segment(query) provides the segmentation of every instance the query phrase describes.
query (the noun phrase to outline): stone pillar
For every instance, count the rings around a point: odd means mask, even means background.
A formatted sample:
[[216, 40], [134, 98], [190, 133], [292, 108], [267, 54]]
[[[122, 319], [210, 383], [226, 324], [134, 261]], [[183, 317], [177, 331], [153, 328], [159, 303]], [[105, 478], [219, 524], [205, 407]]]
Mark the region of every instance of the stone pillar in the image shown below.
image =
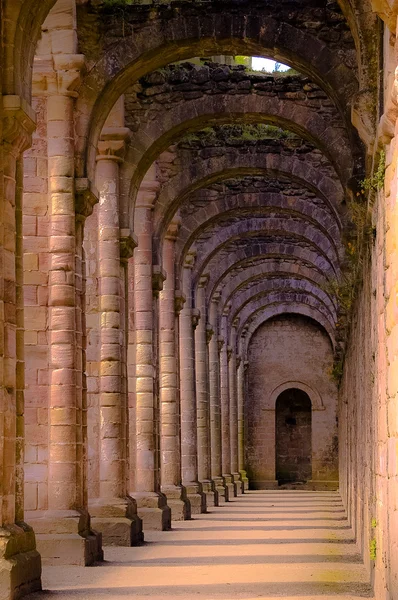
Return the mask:
[[179, 320], [180, 362], [181, 422], [181, 457], [182, 483], [185, 487], [191, 506], [191, 514], [197, 514], [206, 511], [206, 498], [198, 481], [197, 434], [196, 390], [195, 381], [195, 358], [192, 286], [192, 271], [196, 254], [192, 252], [186, 255], [182, 271], [182, 291], [187, 299], [181, 311]]
[[175, 218], [168, 228], [163, 244], [163, 265], [166, 275], [166, 279], [159, 295], [159, 326], [160, 360], [160, 445], [161, 491], [167, 496], [167, 503], [171, 510], [173, 520], [184, 520], [190, 518], [190, 504], [186, 497], [186, 492], [181, 482], [180, 428], [179, 423], [179, 398], [177, 382], [176, 308], [175, 269], [175, 244], [181, 223], [179, 219]]
[[49, 371], [48, 509], [42, 517], [35, 518], [34, 525], [37, 532], [38, 547], [43, 559], [50, 564], [90, 564], [101, 556], [99, 536], [91, 530], [87, 506], [82, 362], [82, 335], [80, 317], [80, 303], [81, 293], [80, 282], [81, 250], [82, 234], [76, 227], [76, 215], [75, 206], [77, 191], [74, 175], [75, 157], [74, 104], [81, 71], [84, 67], [84, 56], [75, 54], [53, 56], [55, 74], [47, 89], [47, 119], [50, 251], [49, 260], [49, 289], [48, 312]]
[[99, 152], [97, 159], [96, 182], [99, 193], [98, 230], [98, 262], [99, 284], [100, 333], [99, 402], [100, 466], [99, 497], [90, 501], [90, 510], [93, 527], [102, 533], [104, 544], [109, 545], [119, 545], [128, 546], [140, 544], [143, 540], [141, 520], [137, 516], [136, 502], [128, 496], [126, 487], [127, 449], [126, 430], [127, 412], [122, 392], [123, 358], [125, 337], [121, 311], [121, 293], [124, 282], [121, 278], [121, 252], [119, 218], [119, 165], [123, 159], [128, 131], [125, 127], [104, 128], [98, 148]]
[[196, 293], [196, 306], [199, 311], [201, 316], [198, 324], [195, 330], [195, 362], [196, 384], [197, 418], [198, 462], [198, 479], [202, 486], [203, 493], [206, 495], [207, 506], [218, 506], [218, 493], [211, 479], [211, 461], [209, 396], [207, 332], [206, 287], [209, 277], [204, 275], [199, 281]]
[[225, 487], [222, 475], [221, 431], [220, 379], [219, 347], [218, 334], [218, 305], [220, 298], [220, 294], [214, 294], [211, 300], [209, 310], [209, 326], [207, 336], [208, 342], [209, 364], [209, 390], [210, 412], [210, 431], [211, 453], [211, 478], [215, 485], [218, 496], [219, 503], [223, 501], [228, 501], [228, 487]]
[[134, 298], [136, 346], [135, 368], [136, 372], [136, 404], [135, 409], [136, 441], [134, 491], [130, 494], [137, 500], [138, 514], [143, 521], [144, 528], [166, 530], [171, 528], [171, 512], [166, 502], [166, 497], [160, 491], [158, 468], [157, 428], [155, 389], [155, 364], [154, 343], [155, 345], [153, 283], [159, 282], [159, 273], [154, 271], [152, 260], [153, 230], [153, 206], [158, 188], [157, 181], [143, 181], [137, 197], [134, 222], [138, 243], [134, 256]]
[[231, 353], [230, 348], [227, 344], [228, 340], [228, 319], [229, 309], [226, 307], [221, 318], [220, 337], [221, 346], [220, 353], [220, 383], [221, 405], [221, 421], [222, 443], [222, 474], [224, 481], [224, 485], [229, 489], [229, 499], [237, 495], [236, 490], [231, 472], [230, 411], [229, 382], [229, 368], [228, 364]]
[[229, 385], [230, 407], [230, 441], [231, 463], [231, 472], [237, 493], [240, 494], [243, 492], [242, 486], [242, 482], [240, 478], [238, 463], [238, 407], [237, 384], [237, 369], [236, 350], [238, 321], [236, 319], [232, 324], [230, 331], [230, 356], [228, 365], [229, 373]]
[[[0, 596], [9, 599], [41, 589], [41, 566], [40, 555], [36, 550], [35, 537], [32, 529], [24, 521], [23, 493], [24, 433], [23, 358], [23, 331], [22, 242], [21, 226], [22, 222], [22, 153], [30, 144], [31, 135], [34, 129], [34, 112], [19, 96], [3, 96], [2, 131], [0, 150], [0, 332], [0, 461], [2, 467], [2, 475], [0, 483]], [[18, 191], [16, 188], [18, 162]]]
[[243, 487], [243, 491], [247, 491], [249, 487], [249, 483], [245, 467], [245, 451], [244, 428], [244, 411], [245, 389], [245, 378], [246, 362], [242, 358], [243, 349], [242, 347], [243, 343], [242, 336], [239, 342], [239, 348], [241, 353], [237, 358], [237, 387], [238, 409], [238, 467]]

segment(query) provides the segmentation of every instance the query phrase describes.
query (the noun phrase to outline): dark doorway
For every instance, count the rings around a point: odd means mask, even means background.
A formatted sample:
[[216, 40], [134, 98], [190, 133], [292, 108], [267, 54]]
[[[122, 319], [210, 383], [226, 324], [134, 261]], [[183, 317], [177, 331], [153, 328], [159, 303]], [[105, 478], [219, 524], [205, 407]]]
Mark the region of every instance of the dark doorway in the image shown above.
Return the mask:
[[293, 388], [281, 393], [276, 402], [276, 478], [279, 484], [298, 482], [306, 482], [312, 478], [312, 412], [311, 401], [308, 395], [301, 390]]

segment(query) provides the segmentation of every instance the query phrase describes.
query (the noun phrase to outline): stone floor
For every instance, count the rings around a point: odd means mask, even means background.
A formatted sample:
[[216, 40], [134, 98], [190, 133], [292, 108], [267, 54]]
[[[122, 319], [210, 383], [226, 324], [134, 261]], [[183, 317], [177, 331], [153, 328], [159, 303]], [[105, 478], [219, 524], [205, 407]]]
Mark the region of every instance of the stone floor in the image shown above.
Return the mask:
[[175, 522], [171, 532], [146, 532], [146, 545], [134, 548], [105, 548], [105, 563], [89, 568], [72, 567], [68, 568], [52, 567], [45, 568], [43, 583], [46, 592], [32, 594], [28, 600], [83, 600], [87, 599], [112, 600], [126, 598], [159, 600], [166, 597], [188, 600], [195, 598], [212, 599], [236, 599], [275, 598], [315, 600], [321, 596], [325, 599], [349, 600], [372, 597], [366, 574], [352, 537], [339, 495], [333, 492], [265, 491], [250, 492], [228, 504], [187, 522]]

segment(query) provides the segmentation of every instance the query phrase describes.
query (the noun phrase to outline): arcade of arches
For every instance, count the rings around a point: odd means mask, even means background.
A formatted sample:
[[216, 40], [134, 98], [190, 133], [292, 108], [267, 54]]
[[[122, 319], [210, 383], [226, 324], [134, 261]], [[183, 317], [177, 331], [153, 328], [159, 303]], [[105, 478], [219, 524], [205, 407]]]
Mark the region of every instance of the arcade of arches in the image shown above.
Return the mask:
[[[309, 490], [321, 493], [338, 489], [376, 600], [398, 600], [398, 231], [396, 122], [398, 117], [397, 38], [398, 2], [388, 0], [1, 0], [0, 241], [0, 600], [16, 598], [41, 588], [41, 565], [89, 565], [103, 557], [103, 546], [141, 545], [148, 530], [169, 530], [172, 523], [213, 509], [251, 490]], [[256, 71], [235, 57], [265, 57], [288, 66], [288, 71]]]

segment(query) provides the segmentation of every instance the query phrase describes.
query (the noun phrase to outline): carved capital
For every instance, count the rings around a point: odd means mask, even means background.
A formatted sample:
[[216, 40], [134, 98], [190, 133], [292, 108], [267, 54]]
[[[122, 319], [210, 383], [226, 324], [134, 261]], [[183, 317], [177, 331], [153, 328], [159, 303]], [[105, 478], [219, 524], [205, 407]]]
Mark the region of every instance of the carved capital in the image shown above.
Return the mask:
[[211, 300], [211, 302], [215, 302], [213, 303], [218, 304], [220, 302], [221, 298], [221, 293], [219, 292], [215, 292], [212, 297]]
[[244, 367], [245, 371], [247, 369], [249, 365], [249, 361], [247, 360], [245, 360], [244, 363]]
[[200, 320], [201, 316], [200, 310], [196, 308], [192, 309], [192, 321], [193, 327], [195, 330]]
[[31, 136], [36, 127], [35, 113], [31, 106], [22, 98], [16, 95], [5, 95], [2, 99], [3, 103], [2, 118], [2, 136], [4, 141], [9, 147], [11, 153], [17, 158], [21, 155], [23, 151], [30, 147], [31, 143]]
[[210, 275], [208, 274], [203, 274], [199, 279], [198, 283], [198, 287], [202, 288], [206, 288], [210, 278]]
[[233, 322], [232, 325], [233, 328], [238, 329], [240, 321], [239, 317], [236, 317]]
[[56, 54], [54, 55], [40, 56], [35, 61], [33, 75], [33, 91], [34, 95], [61, 95], [76, 98], [78, 95], [77, 89], [81, 82], [81, 78], [85, 70], [85, 57], [81, 54]]
[[217, 341], [218, 343], [218, 351], [220, 354], [225, 343], [224, 338], [221, 336], [219, 336]]
[[228, 362], [231, 358], [233, 353], [233, 348], [231, 346], [227, 346], [227, 356]]
[[136, 208], [144, 208], [153, 209], [160, 188], [160, 184], [157, 180], [145, 181], [145, 180], [141, 182], [140, 187], [137, 194], [136, 204]]
[[214, 330], [210, 323], [207, 323], [206, 326], [206, 343], [209, 344], [214, 334]]
[[124, 160], [126, 148], [130, 133], [129, 129], [125, 127], [105, 127], [102, 131], [98, 145], [98, 154], [96, 158], [97, 161], [106, 160], [114, 160], [120, 163]]
[[223, 316], [228, 317], [228, 316], [230, 313], [232, 305], [230, 301], [224, 308], [223, 311]]
[[154, 265], [153, 267], [152, 274], [152, 289], [155, 296], [157, 297], [159, 293], [163, 288], [163, 284], [166, 279], [166, 274], [164, 270], [158, 265]]
[[94, 205], [98, 202], [99, 195], [97, 190], [93, 184], [86, 178], [77, 178], [75, 181], [75, 210], [76, 216], [84, 219], [91, 215], [93, 210]]
[[238, 355], [236, 358], [236, 368], [238, 369], [240, 367], [242, 360], [241, 356]]
[[195, 264], [196, 254], [197, 254], [195, 250], [190, 250], [186, 255], [184, 260], [183, 267], [189, 269], [193, 269]]
[[130, 233], [130, 229], [120, 229], [120, 256], [122, 260], [127, 260], [133, 256], [134, 250], [138, 245], [138, 241], [136, 235]]
[[176, 290], [175, 293], [175, 311], [177, 315], [181, 312], [186, 301], [186, 297], [184, 293], [180, 290]]
[[177, 239], [178, 235], [181, 225], [182, 222], [181, 217], [177, 216], [173, 218], [168, 227], [165, 235], [165, 239], [171, 240], [174, 241]]

